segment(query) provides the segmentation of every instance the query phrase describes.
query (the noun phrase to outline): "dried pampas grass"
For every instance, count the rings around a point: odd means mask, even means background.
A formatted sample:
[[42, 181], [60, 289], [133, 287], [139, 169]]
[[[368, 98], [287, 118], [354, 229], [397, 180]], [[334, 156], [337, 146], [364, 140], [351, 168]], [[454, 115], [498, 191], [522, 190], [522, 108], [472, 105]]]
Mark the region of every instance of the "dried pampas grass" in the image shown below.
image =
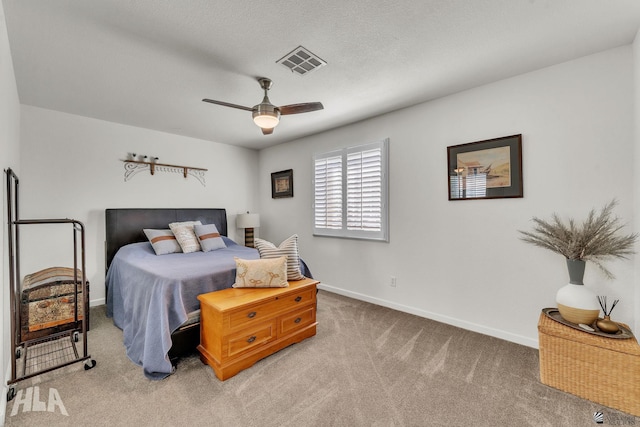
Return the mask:
[[535, 217], [531, 220], [535, 223], [532, 231], [518, 231], [523, 235], [519, 238], [525, 242], [562, 254], [566, 259], [591, 261], [599, 267], [607, 278], [613, 279], [614, 275], [604, 266], [603, 262], [610, 259], [617, 258], [627, 259], [629, 255], [635, 253], [633, 246], [639, 234], [618, 235], [624, 226], [613, 213], [613, 209], [618, 202], [614, 199], [598, 213], [594, 208], [590, 211], [585, 221], [581, 224], [576, 224], [575, 219], [569, 219], [567, 224], [554, 212], [550, 221], [545, 220]]

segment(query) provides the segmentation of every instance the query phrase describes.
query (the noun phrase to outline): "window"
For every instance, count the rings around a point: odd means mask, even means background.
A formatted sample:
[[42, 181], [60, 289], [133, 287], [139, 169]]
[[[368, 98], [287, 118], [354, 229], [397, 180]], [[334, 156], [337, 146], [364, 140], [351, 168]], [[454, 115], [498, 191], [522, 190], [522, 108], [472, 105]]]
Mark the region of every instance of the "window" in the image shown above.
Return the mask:
[[314, 155], [314, 178], [313, 182], [314, 196], [314, 235], [369, 239], [388, 241], [388, 139], [377, 142]]

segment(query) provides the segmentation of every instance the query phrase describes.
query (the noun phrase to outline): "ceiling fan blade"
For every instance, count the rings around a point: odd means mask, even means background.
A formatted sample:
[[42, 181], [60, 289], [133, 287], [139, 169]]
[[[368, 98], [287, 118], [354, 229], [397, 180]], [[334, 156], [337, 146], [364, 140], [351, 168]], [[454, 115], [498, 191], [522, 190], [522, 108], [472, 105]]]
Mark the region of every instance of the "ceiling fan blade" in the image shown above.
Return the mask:
[[249, 111], [253, 111], [253, 108], [243, 106], [235, 104], [219, 101], [208, 99], [203, 99], [202, 101], [210, 103], [228, 107], [244, 110]]
[[269, 135], [273, 133], [274, 128], [261, 128], [263, 135]]
[[293, 104], [279, 107], [278, 107], [281, 115], [286, 115], [304, 113], [320, 110], [324, 108], [321, 102], [312, 102], [310, 103]]

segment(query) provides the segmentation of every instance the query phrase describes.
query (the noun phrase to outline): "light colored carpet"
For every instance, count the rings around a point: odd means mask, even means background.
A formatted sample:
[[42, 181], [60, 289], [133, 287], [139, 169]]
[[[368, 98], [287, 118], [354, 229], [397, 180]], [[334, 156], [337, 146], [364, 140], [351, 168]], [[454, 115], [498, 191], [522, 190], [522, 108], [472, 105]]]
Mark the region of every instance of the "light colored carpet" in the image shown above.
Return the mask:
[[[90, 352], [98, 365], [85, 372], [81, 363], [18, 383], [18, 396], [6, 405], [6, 426], [144, 426], [183, 425], [260, 427], [266, 426], [595, 426], [592, 416], [597, 411], [604, 412], [605, 420], [640, 424], [639, 419], [540, 384], [537, 350], [320, 290], [318, 296], [318, 330], [316, 336], [282, 350], [223, 383], [218, 380], [210, 367], [202, 364], [197, 355], [182, 360], [175, 374], [162, 381], [147, 381], [141, 370], [126, 357], [122, 343], [122, 332], [106, 318], [104, 306], [92, 309], [92, 328], [88, 335]], [[33, 404], [33, 394], [37, 389], [40, 403]], [[25, 397], [30, 388], [32, 397], [28, 403]]]

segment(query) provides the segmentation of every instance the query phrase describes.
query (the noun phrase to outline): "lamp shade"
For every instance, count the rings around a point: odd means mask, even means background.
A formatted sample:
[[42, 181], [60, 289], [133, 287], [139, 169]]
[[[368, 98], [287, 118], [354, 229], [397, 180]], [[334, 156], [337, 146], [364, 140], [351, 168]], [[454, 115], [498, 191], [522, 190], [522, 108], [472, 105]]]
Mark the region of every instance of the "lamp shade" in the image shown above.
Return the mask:
[[259, 214], [253, 214], [248, 213], [244, 214], [238, 214], [236, 218], [236, 222], [237, 228], [256, 228], [260, 227], [260, 219]]

